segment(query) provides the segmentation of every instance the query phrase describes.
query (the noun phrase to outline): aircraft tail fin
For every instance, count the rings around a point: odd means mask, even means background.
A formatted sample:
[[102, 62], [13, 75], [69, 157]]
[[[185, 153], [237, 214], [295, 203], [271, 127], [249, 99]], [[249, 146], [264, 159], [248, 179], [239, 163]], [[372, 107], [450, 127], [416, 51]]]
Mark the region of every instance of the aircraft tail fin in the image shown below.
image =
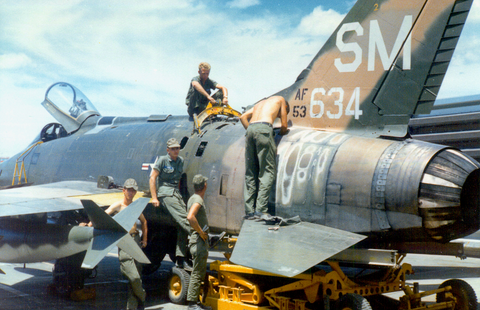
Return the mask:
[[338, 131], [349, 131], [358, 135], [383, 136], [405, 136], [410, 115], [429, 113], [437, 95], [472, 4], [473, 0], [358, 0], [351, 10], [309, 65], [298, 77], [294, 84], [278, 93], [289, 101], [292, 112], [289, 116], [295, 126]]
[[90, 269], [95, 267], [109, 252], [115, 246], [117, 246], [126, 252], [136, 260], [141, 263], [150, 263], [150, 261], [129, 234], [128, 231], [134, 224], [149, 202], [149, 198], [139, 198], [122, 211], [112, 218], [107, 214], [91, 200], [81, 200], [84, 207], [94, 228], [94, 236], [90, 244], [81, 267]]

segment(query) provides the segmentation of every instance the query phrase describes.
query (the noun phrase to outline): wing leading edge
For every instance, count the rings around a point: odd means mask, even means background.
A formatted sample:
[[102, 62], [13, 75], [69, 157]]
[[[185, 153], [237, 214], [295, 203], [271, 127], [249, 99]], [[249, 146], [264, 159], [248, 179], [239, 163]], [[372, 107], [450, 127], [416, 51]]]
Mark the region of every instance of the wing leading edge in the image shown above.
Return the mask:
[[312, 223], [302, 222], [294, 225], [281, 227], [277, 230], [268, 230], [273, 226], [266, 225], [262, 222], [245, 221], [241, 230], [230, 260], [236, 264], [242, 265], [264, 271], [289, 277], [295, 276], [357, 243], [366, 238], [364, 236]]
[[[102, 205], [108, 205], [120, 199], [122, 192], [114, 189], [105, 189], [97, 188], [96, 182], [76, 181], [65, 181], [61, 182], [2, 190], [0, 190], [0, 217], [62, 211], [75, 210], [83, 208], [79, 198], [87, 198], [93, 200]], [[95, 197], [99, 198], [98, 201]]]

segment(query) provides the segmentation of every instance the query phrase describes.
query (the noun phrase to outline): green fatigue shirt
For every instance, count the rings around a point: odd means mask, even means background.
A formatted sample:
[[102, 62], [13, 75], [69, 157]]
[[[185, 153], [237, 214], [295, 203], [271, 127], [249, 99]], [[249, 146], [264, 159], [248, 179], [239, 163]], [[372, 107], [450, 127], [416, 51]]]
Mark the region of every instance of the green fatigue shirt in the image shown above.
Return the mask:
[[203, 85], [201, 82], [200, 76], [195, 76], [197, 77], [192, 78], [186, 99], [186, 105], [191, 107], [192, 111], [195, 108], [202, 108], [203, 111], [209, 103], [208, 99], [195, 89], [192, 84], [193, 81], [200, 83], [200, 84], [208, 94], [211, 94], [211, 91], [215, 89], [218, 83], [208, 78]]
[[153, 169], [159, 170], [159, 175], [156, 181], [157, 191], [157, 197], [173, 196], [175, 190], [179, 190], [179, 183], [181, 176], [183, 172], [183, 167], [184, 161], [182, 157], [178, 156], [176, 161], [173, 161], [168, 154], [158, 158], [153, 167]]
[[[208, 220], [205, 206], [204, 201], [201, 196], [197, 195], [199, 194], [193, 194], [189, 199], [187, 205], [187, 215], [190, 211], [190, 209], [194, 203], [199, 203], [201, 207], [199, 209], [196, 215], [196, 218], [201, 229], [204, 229], [205, 226], [209, 227], [208, 226]], [[191, 229], [191, 234], [193, 235], [197, 235], [196, 237], [198, 237], [198, 233], [192, 227]]]

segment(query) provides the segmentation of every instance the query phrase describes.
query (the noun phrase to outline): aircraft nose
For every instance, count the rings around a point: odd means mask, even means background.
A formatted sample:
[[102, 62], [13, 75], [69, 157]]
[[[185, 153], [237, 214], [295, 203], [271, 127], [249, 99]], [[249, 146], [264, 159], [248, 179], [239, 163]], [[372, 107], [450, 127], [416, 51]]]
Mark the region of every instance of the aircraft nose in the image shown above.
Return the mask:
[[424, 171], [419, 193], [419, 207], [423, 222], [423, 226], [431, 237], [437, 240], [449, 241], [460, 236], [465, 236], [479, 230], [480, 190], [480, 174], [479, 163], [465, 155], [459, 151], [451, 149], [445, 149], [438, 153], [429, 163]]

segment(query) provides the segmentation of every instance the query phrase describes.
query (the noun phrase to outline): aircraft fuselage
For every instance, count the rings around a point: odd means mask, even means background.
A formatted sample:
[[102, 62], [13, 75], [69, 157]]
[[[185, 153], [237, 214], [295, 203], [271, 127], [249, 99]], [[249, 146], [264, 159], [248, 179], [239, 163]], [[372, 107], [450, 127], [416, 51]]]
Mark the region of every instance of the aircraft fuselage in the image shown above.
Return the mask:
[[[470, 193], [478, 187], [477, 163], [459, 152], [437, 145], [412, 140], [400, 141], [352, 136], [345, 134], [298, 128], [292, 128], [286, 136], [275, 136], [278, 144], [278, 169], [276, 185], [270, 197], [269, 212], [284, 217], [300, 216], [301, 220], [373, 236], [388, 236], [398, 240], [422, 241], [431, 239], [447, 241], [478, 230], [478, 207]], [[151, 167], [157, 157], [166, 154], [166, 141], [173, 136], [182, 143], [181, 155], [185, 158], [184, 172], [188, 194], [194, 193], [191, 180], [195, 174], [202, 173], [210, 179], [206, 199], [210, 224], [213, 231], [225, 230], [231, 233], [239, 233], [244, 213], [243, 201], [244, 161], [244, 127], [235, 120], [220, 119], [203, 126], [201, 135], [192, 134], [193, 124], [187, 117], [173, 116], [166, 118], [115, 118], [94, 116], [88, 119], [75, 134], [37, 145], [25, 160], [28, 183], [39, 184], [69, 180], [96, 181], [99, 176], [111, 176], [117, 185], [132, 177], [137, 180], [140, 190], [148, 192]], [[13, 176], [13, 158], [2, 165], [1, 186], [9, 185]], [[437, 180], [451, 174], [449, 185]], [[447, 172], [442, 170], [445, 165]]]

